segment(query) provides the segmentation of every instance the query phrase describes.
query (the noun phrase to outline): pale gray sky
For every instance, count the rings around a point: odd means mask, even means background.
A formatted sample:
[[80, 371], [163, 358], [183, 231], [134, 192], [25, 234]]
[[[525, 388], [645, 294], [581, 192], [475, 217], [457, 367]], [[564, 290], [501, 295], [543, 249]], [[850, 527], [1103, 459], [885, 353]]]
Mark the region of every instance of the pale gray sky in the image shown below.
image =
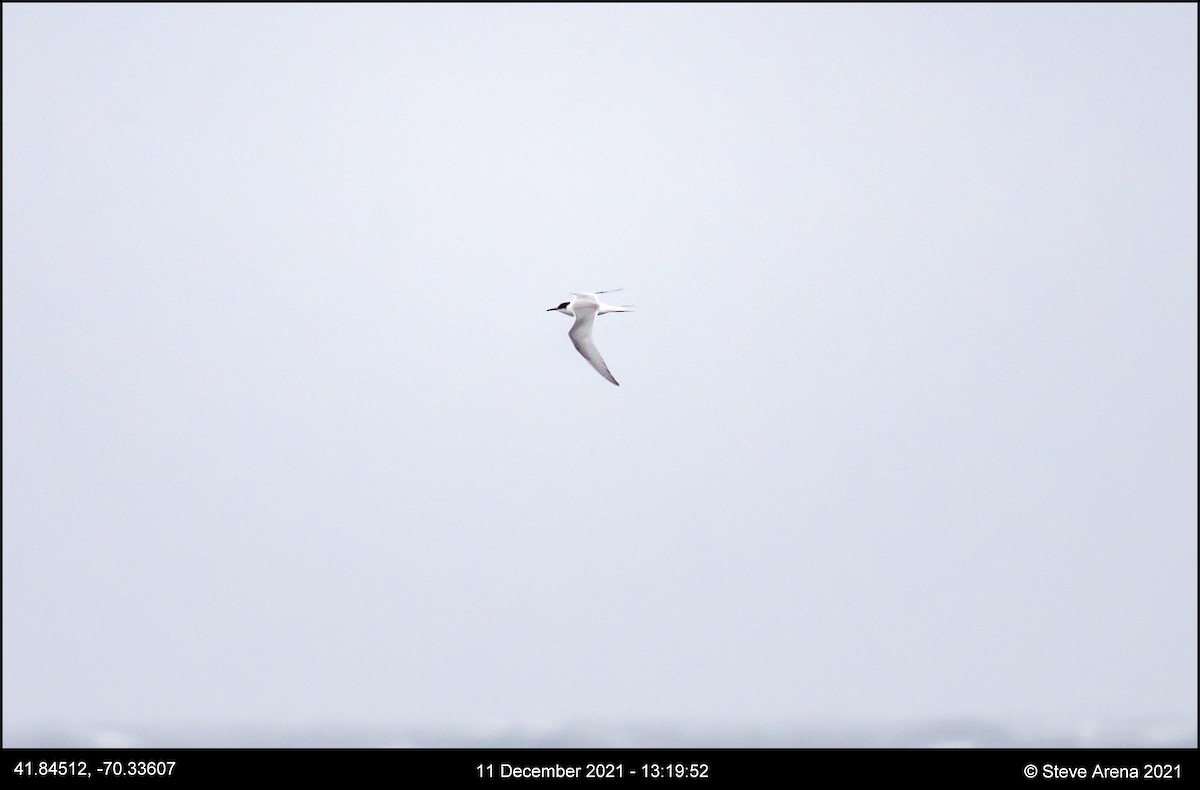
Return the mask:
[[[3, 5], [3, 711], [5, 728], [104, 722], [429, 725], [586, 720], [773, 724], [926, 720], [1091, 721], [1197, 717], [1197, 16], [1195, 6], [55, 6]], [[570, 346], [568, 318], [546, 311], [573, 291], [618, 288], [637, 312], [598, 318], [595, 337], [621, 387], [604, 382]]]

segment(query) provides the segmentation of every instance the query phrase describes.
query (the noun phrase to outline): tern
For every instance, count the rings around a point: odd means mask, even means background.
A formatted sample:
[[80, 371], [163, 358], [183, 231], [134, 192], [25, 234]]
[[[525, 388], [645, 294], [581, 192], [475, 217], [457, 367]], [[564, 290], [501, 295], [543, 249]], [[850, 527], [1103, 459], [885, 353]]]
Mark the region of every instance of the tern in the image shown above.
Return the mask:
[[611, 293], [622, 289], [614, 289], [609, 291], [599, 291], [595, 293], [571, 293], [572, 299], [546, 310], [559, 312], [574, 317], [574, 323], [569, 332], [569, 337], [578, 351], [603, 377], [615, 385], [620, 386], [618, 382], [609, 370], [592, 340], [592, 331], [596, 316], [612, 312], [626, 312], [631, 310], [632, 305], [616, 306], [599, 303], [596, 294]]

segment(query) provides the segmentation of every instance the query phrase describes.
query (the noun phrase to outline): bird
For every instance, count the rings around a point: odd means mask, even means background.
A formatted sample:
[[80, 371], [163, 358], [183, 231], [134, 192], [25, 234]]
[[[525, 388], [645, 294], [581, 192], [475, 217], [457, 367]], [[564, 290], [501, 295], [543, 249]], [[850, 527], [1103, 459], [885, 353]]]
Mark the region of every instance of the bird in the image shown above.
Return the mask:
[[600, 303], [597, 298], [597, 294], [611, 293], [623, 289], [614, 289], [592, 293], [571, 293], [572, 299], [546, 310], [549, 312], [556, 311], [574, 317], [574, 323], [569, 332], [569, 336], [576, 349], [602, 376], [613, 384], [619, 386], [619, 383], [611, 373], [592, 340], [592, 333], [595, 317], [606, 313], [632, 311], [632, 305], [615, 306]]

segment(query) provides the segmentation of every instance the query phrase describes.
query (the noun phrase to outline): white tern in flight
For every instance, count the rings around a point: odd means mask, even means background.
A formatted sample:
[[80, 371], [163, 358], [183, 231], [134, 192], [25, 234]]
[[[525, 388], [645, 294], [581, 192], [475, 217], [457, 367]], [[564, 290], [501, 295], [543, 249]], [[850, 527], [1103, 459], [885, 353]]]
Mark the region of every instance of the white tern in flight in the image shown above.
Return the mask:
[[578, 352], [603, 376], [615, 385], [619, 384], [608, 368], [592, 340], [592, 331], [596, 316], [611, 312], [626, 312], [632, 309], [632, 305], [616, 306], [599, 303], [595, 295], [601, 293], [612, 293], [621, 289], [592, 293], [571, 293], [572, 299], [546, 311], [557, 311], [575, 318], [574, 323], [568, 334]]

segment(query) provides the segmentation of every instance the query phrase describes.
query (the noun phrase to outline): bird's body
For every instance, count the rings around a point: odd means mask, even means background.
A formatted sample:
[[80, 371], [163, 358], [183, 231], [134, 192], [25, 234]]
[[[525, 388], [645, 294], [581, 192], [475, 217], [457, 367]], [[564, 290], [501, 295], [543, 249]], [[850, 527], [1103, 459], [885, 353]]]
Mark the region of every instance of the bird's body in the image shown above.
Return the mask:
[[608, 368], [592, 341], [592, 331], [596, 316], [611, 312], [629, 312], [632, 306], [616, 306], [599, 303], [595, 293], [608, 293], [612, 291], [602, 291], [594, 293], [571, 293], [572, 299], [548, 310], [555, 311], [574, 317], [575, 321], [569, 332], [569, 336], [578, 351], [602, 376], [615, 385], [619, 384]]

